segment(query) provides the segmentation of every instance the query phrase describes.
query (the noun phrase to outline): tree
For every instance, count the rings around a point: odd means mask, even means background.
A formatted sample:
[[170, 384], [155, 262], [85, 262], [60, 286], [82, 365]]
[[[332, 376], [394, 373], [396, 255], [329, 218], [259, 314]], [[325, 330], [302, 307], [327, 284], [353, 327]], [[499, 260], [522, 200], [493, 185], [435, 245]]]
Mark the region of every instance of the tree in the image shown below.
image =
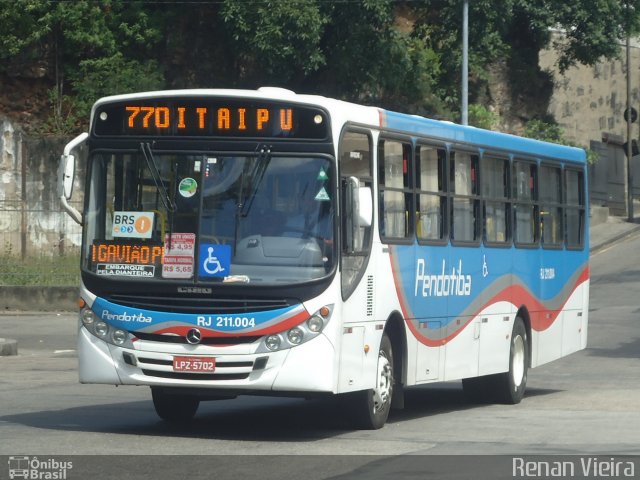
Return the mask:
[[[498, 3], [487, 0], [474, 0], [469, 3], [469, 75], [471, 100], [482, 98], [488, 80], [486, 67], [495, 62], [506, 61], [512, 81], [512, 90], [519, 100], [514, 103], [516, 109], [524, 109], [525, 105], [540, 104], [543, 111], [546, 107], [540, 98], [552, 93], [551, 77], [538, 67], [540, 50], [554, 47], [560, 53], [559, 66], [562, 71], [578, 63], [592, 66], [603, 57], [616, 57], [619, 52], [618, 42], [623, 38], [626, 26], [632, 31], [638, 31], [640, 0], [629, 0], [630, 7], [619, 0], [578, 0], [570, 2], [563, 0], [506, 0]], [[445, 58], [438, 81], [438, 95], [452, 110], [457, 111], [459, 104], [458, 92], [460, 83], [462, 6], [460, 0], [428, 0], [415, 5], [416, 29], [422, 30], [430, 46]], [[562, 41], [554, 41], [551, 29], [562, 32]]]
[[225, 0], [220, 11], [221, 18], [228, 35], [228, 44], [233, 50], [236, 57], [236, 74], [240, 82], [263, 82], [287, 84], [314, 73], [326, 60], [320, 48], [320, 41], [324, 27], [328, 19], [320, 10], [318, 2], [313, 0], [293, 0], [284, 2]]
[[321, 4], [330, 20], [325, 29], [322, 45], [327, 64], [318, 74], [307, 79], [306, 85], [321, 85], [326, 94], [353, 101], [424, 113], [442, 109], [434, 93], [441, 66], [441, 58], [428, 43], [420, 31], [401, 29], [395, 24], [398, 3], [387, 0], [366, 0], [359, 2], [328, 2]]
[[[44, 69], [53, 86], [54, 114], [63, 117], [63, 105], [72, 106], [80, 117], [86, 118], [89, 107], [99, 96], [164, 87], [256, 87], [268, 84], [411, 112], [454, 119], [459, 107], [462, 8], [460, 0], [424, 0], [419, 2], [390, 0], [303, 0], [281, 1], [259, 0], [228, 0], [179, 3], [171, 0], [140, 1], [95, 0], [61, 1], [39, 0], [0, 0], [0, 73], [25, 71], [34, 66]], [[640, 0], [577, 0], [569, 3], [564, 0], [471, 0], [470, 5], [470, 102], [488, 104], [489, 65], [504, 64], [510, 73], [515, 112], [525, 120], [546, 113], [545, 99], [552, 93], [551, 76], [538, 68], [540, 50], [551, 47], [560, 51], [559, 67], [563, 71], [577, 63], [590, 64], [619, 53], [618, 42], [627, 31], [639, 32]], [[563, 32], [563, 41], [554, 41], [550, 27]]]
[[[458, 0], [428, 0], [418, 3], [414, 8], [416, 21], [415, 32], [425, 39], [427, 46], [439, 54], [443, 60], [437, 76], [436, 94], [451, 112], [458, 112], [460, 104], [461, 67], [462, 61], [462, 2]], [[469, 3], [469, 74], [470, 94], [473, 99], [477, 98], [488, 81], [487, 65], [497, 59], [507, 57], [509, 50], [509, 45], [505, 38], [505, 34], [509, 27], [512, 16], [513, 3], [517, 0], [505, 0], [500, 3], [500, 8], [496, 8], [496, 3], [489, 0], [474, 0]]]
[[[113, 93], [121, 93], [123, 88], [129, 90], [152, 84], [160, 84], [161, 73], [157, 70], [158, 64], [147, 60], [147, 54], [160, 37], [160, 33], [151, 23], [143, 2], [94, 1], [52, 2], [45, 0], [28, 0], [9, 2], [3, 0], [0, 12], [0, 45], [4, 47], [0, 58], [12, 60], [8, 63], [14, 71], [27, 66], [24, 62], [16, 64], [16, 59], [44, 59], [47, 76], [54, 81], [54, 91], [51, 97], [55, 102], [53, 116], [62, 116], [63, 104], [71, 93], [76, 98], [70, 103], [80, 108], [77, 113], [83, 118], [87, 117], [89, 107], [97, 97]], [[150, 76], [154, 81], [146, 81]]]
[[550, 5], [556, 13], [555, 19], [562, 30], [563, 41], [557, 42], [553, 45], [560, 52], [559, 65], [561, 72], [576, 64], [593, 65], [602, 57], [613, 58], [620, 54], [619, 41], [625, 38], [627, 29], [638, 32], [638, 9], [640, 2], [636, 1], [629, 1], [628, 5], [636, 7], [635, 11], [619, 0], [582, 0], [578, 2], [566, 2], [555, 0]]

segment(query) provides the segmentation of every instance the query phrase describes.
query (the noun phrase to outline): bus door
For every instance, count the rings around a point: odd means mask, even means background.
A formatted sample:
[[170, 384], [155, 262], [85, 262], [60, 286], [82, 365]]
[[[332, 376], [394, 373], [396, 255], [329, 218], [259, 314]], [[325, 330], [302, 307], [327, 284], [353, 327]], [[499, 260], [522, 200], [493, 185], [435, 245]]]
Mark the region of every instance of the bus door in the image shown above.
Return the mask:
[[[364, 322], [373, 322], [376, 318], [374, 314], [375, 282], [371, 252], [372, 236], [372, 178], [372, 148], [373, 140], [369, 131], [345, 131], [341, 139], [338, 153], [340, 176], [341, 209], [340, 222], [340, 242], [341, 246], [340, 259], [342, 310], [343, 325], [340, 352], [340, 367], [338, 383], [338, 391], [346, 391], [370, 388], [375, 380], [369, 373], [376, 372], [375, 363], [365, 363], [377, 361], [377, 356], [373, 355], [365, 356], [362, 345], [366, 343]], [[360, 218], [360, 213], [366, 214], [367, 218]]]

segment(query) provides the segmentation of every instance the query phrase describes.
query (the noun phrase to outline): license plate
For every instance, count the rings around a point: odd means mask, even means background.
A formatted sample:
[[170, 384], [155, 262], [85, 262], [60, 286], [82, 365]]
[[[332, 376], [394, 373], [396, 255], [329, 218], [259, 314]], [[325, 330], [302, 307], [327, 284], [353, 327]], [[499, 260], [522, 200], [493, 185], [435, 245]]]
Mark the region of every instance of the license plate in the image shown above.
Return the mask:
[[215, 357], [186, 356], [173, 356], [173, 370], [181, 372], [213, 372], [215, 369]]

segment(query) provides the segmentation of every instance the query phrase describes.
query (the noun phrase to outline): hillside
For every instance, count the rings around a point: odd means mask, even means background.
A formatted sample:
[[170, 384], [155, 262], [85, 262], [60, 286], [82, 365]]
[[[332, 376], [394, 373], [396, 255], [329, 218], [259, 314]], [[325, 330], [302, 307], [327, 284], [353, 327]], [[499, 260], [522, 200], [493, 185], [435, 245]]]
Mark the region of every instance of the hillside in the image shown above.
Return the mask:
[[49, 93], [54, 86], [53, 82], [49, 81], [45, 78], [27, 78], [19, 76], [10, 76], [0, 73], [0, 116], [5, 116], [18, 125], [27, 133], [34, 133], [40, 131], [50, 115], [52, 107], [49, 98]]

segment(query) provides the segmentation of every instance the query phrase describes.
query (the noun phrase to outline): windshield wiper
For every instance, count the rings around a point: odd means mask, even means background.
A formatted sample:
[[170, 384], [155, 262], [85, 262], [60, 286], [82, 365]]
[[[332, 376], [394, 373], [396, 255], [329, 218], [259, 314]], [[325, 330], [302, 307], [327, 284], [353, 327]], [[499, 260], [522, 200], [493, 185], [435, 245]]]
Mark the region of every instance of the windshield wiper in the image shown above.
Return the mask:
[[[240, 209], [239, 213], [242, 218], [247, 217], [252, 206], [265, 173], [271, 158], [271, 146], [263, 145], [257, 158], [257, 162], [249, 177], [251, 185], [253, 187], [244, 204], [240, 203]], [[244, 177], [243, 177], [240, 194], [242, 197], [244, 186]]]
[[237, 246], [241, 219], [246, 218], [248, 215], [269, 162], [271, 158], [271, 146], [263, 145], [258, 145], [255, 151], [259, 151], [256, 162], [248, 176], [251, 187], [251, 192], [246, 201], [244, 201], [244, 192], [247, 174], [246, 176], [243, 168], [238, 196], [238, 202], [236, 210], [235, 228], [234, 235], [234, 256]]
[[141, 151], [147, 163], [147, 165], [150, 171], [155, 185], [163, 205], [168, 212], [175, 212], [176, 207], [170, 196], [158, 169], [151, 147], [150, 143], [141, 143], [140, 146]]

